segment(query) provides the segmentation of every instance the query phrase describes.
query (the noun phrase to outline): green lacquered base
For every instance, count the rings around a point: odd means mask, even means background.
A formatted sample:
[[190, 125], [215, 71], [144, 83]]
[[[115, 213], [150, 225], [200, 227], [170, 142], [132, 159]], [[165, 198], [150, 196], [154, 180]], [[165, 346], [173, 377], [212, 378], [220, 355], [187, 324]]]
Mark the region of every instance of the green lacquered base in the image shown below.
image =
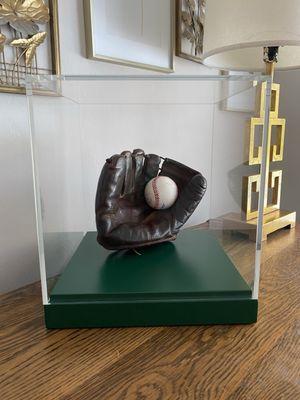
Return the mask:
[[50, 294], [50, 304], [45, 306], [45, 318], [47, 328], [105, 327], [217, 324], [252, 323], [257, 320], [257, 300], [251, 299], [251, 290], [234, 266], [214, 236], [206, 231], [199, 231], [186, 230], [181, 233], [175, 242], [161, 244], [139, 250], [141, 256], [131, 251], [112, 252], [104, 249], [97, 244], [95, 231], [87, 233]]

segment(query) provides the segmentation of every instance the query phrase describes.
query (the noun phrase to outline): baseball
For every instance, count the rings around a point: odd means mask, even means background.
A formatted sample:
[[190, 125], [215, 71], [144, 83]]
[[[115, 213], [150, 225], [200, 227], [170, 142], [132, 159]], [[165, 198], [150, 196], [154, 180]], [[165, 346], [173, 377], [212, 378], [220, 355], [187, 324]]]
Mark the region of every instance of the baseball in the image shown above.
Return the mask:
[[171, 207], [175, 202], [178, 196], [178, 189], [176, 183], [170, 178], [166, 176], [157, 176], [149, 181], [146, 186], [144, 194], [145, 195], [145, 199], [147, 203], [150, 207], [158, 210], [161, 209], [166, 209]]

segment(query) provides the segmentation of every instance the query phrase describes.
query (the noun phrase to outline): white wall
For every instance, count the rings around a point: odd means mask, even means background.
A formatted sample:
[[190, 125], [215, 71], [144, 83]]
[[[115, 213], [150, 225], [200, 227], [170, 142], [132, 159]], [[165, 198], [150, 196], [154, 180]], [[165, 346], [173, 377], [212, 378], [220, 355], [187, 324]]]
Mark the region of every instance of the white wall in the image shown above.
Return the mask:
[[[0, 149], [1, 159], [0, 181], [1, 185], [0, 200], [1, 204], [0, 211], [1, 228], [0, 233], [0, 291], [5, 292], [26, 284], [38, 279], [37, 253], [33, 196], [26, 101], [25, 96], [17, 95], [0, 94], [1, 123], [0, 128]], [[85, 42], [82, 4], [82, 0], [59, 0], [59, 7], [62, 72], [66, 74], [144, 74], [145, 71], [85, 59]], [[230, 181], [230, 171], [241, 163], [240, 142], [243, 137], [244, 122], [248, 115], [235, 113], [226, 113], [226, 124], [224, 112], [220, 112], [217, 121], [219, 128], [219, 134], [214, 139], [219, 146], [220, 152], [229, 144], [228, 136], [237, 143], [237, 147], [230, 149], [229, 155], [220, 166], [226, 179], [216, 183], [215, 192], [221, 187], [222, 196], [216, 196], [216, 202], [215, 209], [216, 213], [222, 213], [225, 204], [234, 200], [235, 194], [228, 193], [227, 177]], [[206, 138], [198, 135], [199, 129], [196, 119], [191, 129], [192, 134], [189, 140], [197, 145], [189, 158], [186, 151], [173, 141], [169, 147], [165, 144], [164, 151], [184, 162], [196, 163], [200, 160], [210, 165], [211, 148], [207, 149], [208, 143], [213, 143], [212, 130], [205, 132]], [[176, 74], [213, 74], [217, 71], [209, 70], [198, 64], [175, 58]], [[151, 137], [150, 127], [148, 133]]]

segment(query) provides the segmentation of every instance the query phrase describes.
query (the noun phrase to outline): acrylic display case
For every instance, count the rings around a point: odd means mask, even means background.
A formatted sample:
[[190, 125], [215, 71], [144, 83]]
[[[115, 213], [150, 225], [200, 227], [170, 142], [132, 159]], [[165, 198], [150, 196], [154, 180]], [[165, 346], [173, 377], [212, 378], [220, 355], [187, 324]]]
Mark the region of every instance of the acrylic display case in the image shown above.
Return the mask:
[[[46, 326], [50, 328], [211, 324], [218, 323], [251, 323], [257, 320], [263, 213], [271, 188], [266, 188], [268, 142], [267, 138], [269, 109], [271, 102], [269, 78], [260, 75], [208, 76], [134, 75], [130, 76], [51, 76], [31, 77], [27, 79], [27, 95], [29, 107], [40, 271]], [[122, 151], [136, 148], [174, 159], [201, 172], [207, 179], [207, 193], [174, 242], [159, 244], [133, 251], [110, 251], [103, 248], [96, 242], [95, 197], [99, 175], [106, 158]], [[255, 216], [247, 220], [247, 208], [256, 211]], [[250, 129], [253, 117], [260, 118], [254, 129]]]

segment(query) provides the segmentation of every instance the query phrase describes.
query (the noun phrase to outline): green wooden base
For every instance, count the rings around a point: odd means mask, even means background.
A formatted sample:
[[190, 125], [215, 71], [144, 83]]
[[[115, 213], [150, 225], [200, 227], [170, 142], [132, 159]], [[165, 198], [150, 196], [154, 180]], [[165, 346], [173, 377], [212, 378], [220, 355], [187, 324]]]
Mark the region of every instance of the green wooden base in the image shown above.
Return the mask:
[[45, 306], [45, 319], [47, 328], [143, 326], [213, 324], [252, 323], [257, 320], [257, 300], [251, 299], [251, 290], [234, 266], [214, 236], [206, 231], [185, 230], [181, 233], [175, 242], [160, 244], [139, 250], [141, 256], [131, 251], [112, 252], [104, 249], [96, 243], [96, 232], [87, 233], [51, 292], [49, 304]]

